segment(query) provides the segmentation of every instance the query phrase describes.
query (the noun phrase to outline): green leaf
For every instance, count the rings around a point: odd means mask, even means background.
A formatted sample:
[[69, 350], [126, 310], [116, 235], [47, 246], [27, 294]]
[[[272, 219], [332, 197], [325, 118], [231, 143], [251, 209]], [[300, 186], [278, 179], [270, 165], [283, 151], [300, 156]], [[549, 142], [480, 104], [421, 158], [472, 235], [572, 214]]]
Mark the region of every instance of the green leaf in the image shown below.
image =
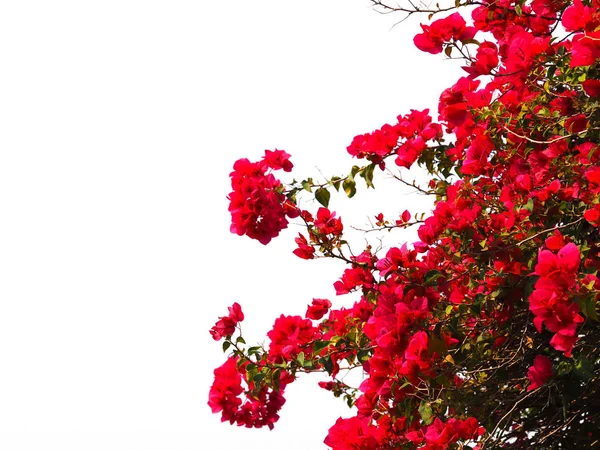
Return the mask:
[[329, 202], [330, 198], [330, 194], [328, 190], [324, 188], [320, 188], [316, 190], [315, 195], [316, 200], [327, 209]]
[[304, 366], [304, 356], [305, 358], [304, 352], [300, 352], [297, 356], [297, 360], [300, 365], [300, 366]]
[[367, 187], [374, 188], [373, 181], [372, 183], [375, 165], [376, 164], [371, 164], [367, 166], [366, 166], [362, 172], [361, 171], [360, 176], [364, 179], [367, 186]]
[[478, 40], [474, 39], [464, 39], [460, 41], [463, 45], [472, 44], [480, 45], [480, 42]]
[[279, 391], [280, 389], [281, 373], [281, 369], [276, 369], [273, 373], [272, 377], [273, 383], [273, 388], [275, 391]]
[[222, 346], [223, 350], [223, 352], [226, 352], [231, 345], [231, 342], [227, 341], [225, 341]]
[[315, 354], [319, 353], [319, 352], [330, 344], [330, 341], [315, 341], [313, 344], [313, 351]]
[[426, 285], [429, 285], [439, 278], [443, 276], [443, 274], [439, 271], [434, 269], [427, 272], [425, 276], [424, 281]]
[[357, 354], [357, 358], [360, 362], [364, 362], [370, 359], [370, 351], [366, 350], [359, 350]]
[[428, 402], [422, 402], [419, 407], [418, 410], [422, 420], [427, 425], [431, 424], [434, 421], [432, 408]]
[[305, 180], [301, 182], [302, 186], [306, 191], [311, 192], [312, 192], [312, 188], [311, 183], [307, 180]]
[[330, 181], [330, 183], [339, 193], [339, 189], [341, 184], [341, 178], [339, 177], [333, 176]]
[[572, 371], [572, 366], [569, 362], [565, 361], [561, 361], [556, 367], [555, 371], [557, 376], [562, 376], [568, 374]]
[[320, 362], [328, 373], [330, 375], [332, 374], [334, 367], [332, 360], [330, 356], [327, 356], [320, 359]]
[[241, 336], [239, 336], [236, 340], [237, 343], [242, 344], [246, 344], [246, 343], [243, 337]]
[[597, 300], [595, 294], [587, 296], [581, 300], [581, 306], [580, 304], [581, 309], [585, 316], [597, 322], [600, 321], [597, 310]]
[[576, 362], [574, 369], [574, 373], [576, 376], [584, 381], [587, 381], [594, 377], [594, 370], [592, 365], [589, 360], [585, 358], [581, 358], [580, 360]]
[[256, 383], [259, 383], [264, 379], [265, 375], [266, 374], [260, 373], [259, 373], [253, 377], [253, 381]]
[[247, 351], [248, 355], [258, 354], [261, 348], [260, 346], [252, 346], [254, 347], [250, 347]]
[[356, 184], [353, 178], [347, 178], [343, 183], [343, 187], [344, 191], [348, 197], [348, 198], [352, 198], [356, 193]]

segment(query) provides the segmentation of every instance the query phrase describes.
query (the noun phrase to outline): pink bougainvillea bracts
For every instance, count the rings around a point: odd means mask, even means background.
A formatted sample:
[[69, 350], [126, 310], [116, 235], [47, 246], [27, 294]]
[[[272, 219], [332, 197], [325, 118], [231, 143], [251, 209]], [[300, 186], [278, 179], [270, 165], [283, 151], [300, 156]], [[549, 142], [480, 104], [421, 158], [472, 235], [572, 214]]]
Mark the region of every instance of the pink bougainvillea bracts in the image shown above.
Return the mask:
[[261, 161], [253, 163], [246, 159], [239, 159], [234, 165], [234, 171], [230, 174], [232, 191], [229, 195], [230, 204], [229, 209], [232, 219], [231, 232], [240, 235], [246, 235], [265, 244], [278, 235], [281, 230], [287, 228], [288, 222], [287, 217], [297, 217], [299, 213], [295, 205], [288, 200], [283, 193], [284, 189], [280, 181], [275, 178], [271, 171], [281, 169], [289, 172], [293, 166], [289, 159], [290, 155], [280, 150], [271, 151], [267, 150], [265, 156]]

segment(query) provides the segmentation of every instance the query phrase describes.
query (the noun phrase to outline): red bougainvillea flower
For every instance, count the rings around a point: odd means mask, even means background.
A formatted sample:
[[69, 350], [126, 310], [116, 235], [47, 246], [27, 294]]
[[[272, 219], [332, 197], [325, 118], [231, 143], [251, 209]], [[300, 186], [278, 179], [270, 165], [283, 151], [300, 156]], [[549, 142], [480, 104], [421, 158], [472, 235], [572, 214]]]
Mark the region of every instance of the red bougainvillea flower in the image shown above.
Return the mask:
[[330, 428], [324, 443], [334, 450], [353, 450], [357, 449], [364, 450], [377, 450], [377, 440], [372, 434], [370, 428], [368, 419], [361, 419], [357, 417], [352, 417], [347, 419], [341, 418], [337, 419], [336, 423]]
[[329, 211], [327, 208], [321, 207], [317, 212], [317, 216], [314, 223], [316, 228], [321, 236], [332, 235], [337, 236], [341, 235], [343, 229], [343, 225], [340, 218], [336, 218], [336, 214]]
[[245, 235], [266, 245], [273, 238], [277, 236], [281, 230], [286, 228], [288, 224], [287, 217], [297, 217], [299, 210], [283, 195], [283, 185], [268, 171], [282, 169], [286, 171], [291, 170], [292, 166], [287, 153], [281, 150], [269, 151], [267, 150], [263, 159], [258, 162], [251, 162], [246, 159], [241, 159], [235, 162], [234, 171], [230, 174], [232, 190], [228, 197], [230, 201], [229, 209], [232, 219], [231, 232], [240, 235]]
[[291, 172], [293, 165], [290, 160], [290, 155], [284, 151], [275, 149], [275, 151], [265, 150], [265, 155], [263, 158], [264, 163], [269, 167], [275, 170], [282, 169], [286, 172]]
[[477, 31], [474, 27], [467, 27], [464, 19], [459, 13], [455, 13], [447, 17], [435, 21], [428, 25], [420, 25], [424, 32], [415, 36], [414, 43], [419, 50], [433, 54], [441, 53], [443, 49], [443, 44], [452, 40], [461, 41], [471, 39], [474, 37]]
[[311, 245], [309, 245], [307, 240], [305, 236], [299, 233], [299, 237], [295, 238], [295, 242], [299, 247], [292, 252], [300, 258], [305, 259], [312, 259], [316, 256], [314, 254], [316, 249]]
[[487, 75], [491, 73], [491, 71], [497, 67], [499, 62], [498, 50], [497, 45], [492, 42], [485, 41], [478, 47], [475, 59], [471, 66], [464, 66], [463, 69], [473, 77], [477, 77], [483, 75]]
[[551, 280], [559, 286], [569, 286], [574, 283], [576, 274], [581, 261], [580, 252], [577, 246], [572, 243], [568, 243], [556, 254], [549, 250], [541, 250], [538, 256], [538, 261], [535, 267], [535, 274], [546, 280]]
[[209, 392], [209, 399], [208, 403], [213, 413], [222, 412], [221, 422], [229, 421], [234, 424], [235, 418], [235, 414], [242, 402], [240, 395], [243, 391], [241, 384], [242, 378], [237, 368], [237, 358], [228, 358], [223, 365], [214, 370], [215, 380]]
[[288, 361], [299, 354], [307, 344], [311, 342], [315, 336], [316, 330], [310, 319], [304, 319], [299, 316], [288, 316], [282, 315], [276, 319], [272, 329], [267, 334], [271, 341], [269, 349], [269, 355], [274, 362]]
[[[550, 343], [556, 350], [563, 351], [566, 357], [570, 357], [574, 343], [577, 341], [577, 325], [583, 322], [583, 318], [579, 313], [579, 307], [569, 297], [569, 292], [576, 282], [577, 273], [581, 260], [580, 252], [577, 246], [571, 242], [561, 248], [556, 255], [551, 250], [540, 250], [534, 273], [540, 277], [536, 282], [534, 291], [529, 296], [530, 309], [534, 315], [534, 324], [539, 332], [543, 331], [541, 325], [545, 324], [549, 331], [555, 333]], [[556, 235], [553, 240], [549, 238], [549, 242], [552, 247], [557, 248]]]
[[595, 63], [595, 62], [600, 56], [600, 32], [591, 32], [589, 33], [581, 33], [574, 36], [572, 42], [572, 56], [570, 64], [570, 67], [576, 67], [589, 66]]
[[324, 299], [313, 299], [312, 304], [308, 306], [307, 312], [306, 313], [306, 317], [313, 320], [319, 320], [328, 312], [332, 305], [331, 301]]
[[244, 315], [241, 309], [241, 307], [237, 302], [227, 309], [229, 310], [229, 316], [220, 317], [216, 324], [211, 328], [210, 333], [214, 340], [219, 340], [223, 338], [231, 335], [235, 332], [235, 328], [239, 322], [244, 321]]
[[566, 8], [562, 16], [562, 24], [567, 31], [578, 31], [583, 30], [590, 31], [594, 31], [598, 25], [600, 25], [598, 14], [594, 14], [593, 9], [588, 6], [584, 6], [581, 0], [574, 0], [572, 5]]
[[542, 355], [537, 355], [534, 360], [534, 364], [528, 370], [528, 376], [530, 383], [528, 390], [533, 390], [545, 384], [548, 379], [552, 377], [553, 373], [552, 364], [551, 360], [547, 357]]

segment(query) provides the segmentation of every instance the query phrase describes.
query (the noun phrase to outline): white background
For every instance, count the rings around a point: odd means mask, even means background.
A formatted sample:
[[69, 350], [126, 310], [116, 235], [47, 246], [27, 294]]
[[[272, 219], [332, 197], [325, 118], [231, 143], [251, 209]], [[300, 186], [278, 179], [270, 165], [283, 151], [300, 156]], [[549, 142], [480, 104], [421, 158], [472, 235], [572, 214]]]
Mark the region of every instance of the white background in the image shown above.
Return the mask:
[[[307, 377], [290, 386], [281, 419], [274, 431], [240, 429], [221, 423], [206, 404], [213, 371], [225, 358], [207, 331], [235, 300], [241, 303], [247, 317], [244, 326], [248, 341], [261, 341], [279, 313], [302, 315], [313, 297], [332, 299], [335, 307], [350, 306], [357, 297], [336, 297], [332, 285], [345, 267], [326, 261], [303, 261], [293, 256], [293, 237], [301, 229], [294, 225], [268, 246], [230, 234], [227, 201], [230, 168], [237, 158], [260, 159], [265, 149], [282, 148], [292, 154], [295, 178], [346, 173], [353, 163], [345, 150], [354, 135], [373, 130], [414, 108], [436, 108], [438, 94], [460, 74], [459, 64], [416, 51], [411, 41], [423, 16], [391, 28], [402, 16], [382, 16], [370, 9], [367, 0], [89, 1], [0, 1], [0, 449], [281, 449], [322, 449], [327, 430], [340, 414], [351, 414], [343, 404], [316, 386], [316, 377]], [[369, 214], [429, 211], [428, 203], [379, 177], [375, 184], [388, 189], [367, 193], [360, 182], [356, 203], [333, 194], [331, 204], [347, 225], [365, 226]], [[355, 250], [361, 251], [365, 236], [355, 232]], [[402, 234], [392, 234], [386, 243], [403, 242]], [[317, 209], [307, 200], [302, 206]]]

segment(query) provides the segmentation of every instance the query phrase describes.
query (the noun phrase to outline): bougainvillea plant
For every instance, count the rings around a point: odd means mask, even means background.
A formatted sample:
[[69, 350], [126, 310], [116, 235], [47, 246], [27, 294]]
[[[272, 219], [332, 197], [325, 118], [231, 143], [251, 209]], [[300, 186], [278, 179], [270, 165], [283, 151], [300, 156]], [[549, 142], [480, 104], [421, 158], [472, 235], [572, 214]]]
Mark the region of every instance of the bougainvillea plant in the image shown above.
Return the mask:
[[[295, 238], [294, 256], [307, 260], [326, 257], [340, 259], [348, 265], [334, 284], [337, 299], [313, 299], [304, 317], [280, 315], [268, 333], [268, 346], [248, 346], [239, 332], [244, 317], [240, 305], [234, 304], [210, 331], [215, 340], [221, 340], [228, 359], [216, 370], [208, 404], [224, 421], [249, 427], [274, 426], [283, 405], [286, 386], [295, 381], [300, 373], [327, 372], [332, 379], [318, 383], [354, 408], [355, 416], [335, 421], [324, 441], [333, 450], [424, 449], [555, 449], [600, 448], [600, 329], [598, 308], [600, 253], [600, 0], [457, 0], [452, 5], [428, 10], [413, 6], [406, 8], [371, 0], [383, 12], [426, 13], [429, 19], [413, 42], [421, 51], [464, 60], [464, 75], [440, 94], [437, 114], [413, 110], [376, 130], [355, 137], [346, 150], [360, 162], [345, 175], [316, 183], [310, 178], [284, 185], [274, 173], [293, 170], [289, 155], [281, 150], [267, 151], [261, 161], [238, 160], [231, 175], [231, 231], [267, 243], [294, 219], [305, 227]], [[377, 230], [388, 233], [397, 228], [418, 227], [418, 243], [402, 244], [381, 251], [348, 249], [341, 218], [328, 207], [334, 190], [353, 198], [361, 179], [371, 189], [377, 175], [390, 166], [405, 171], [416, 165], [426, 169], [430, 180], [416, 188], [436, 199], [432, 214], [417, 221], [409, 210], [388, 218], [377, 211], [371, 212]], [[341, 368], [361, 367], [365, 381], [351, 388], [338, 378]], [[299, 208], [298, 195], [314, 195], [320, 206], [311, 211]]]

